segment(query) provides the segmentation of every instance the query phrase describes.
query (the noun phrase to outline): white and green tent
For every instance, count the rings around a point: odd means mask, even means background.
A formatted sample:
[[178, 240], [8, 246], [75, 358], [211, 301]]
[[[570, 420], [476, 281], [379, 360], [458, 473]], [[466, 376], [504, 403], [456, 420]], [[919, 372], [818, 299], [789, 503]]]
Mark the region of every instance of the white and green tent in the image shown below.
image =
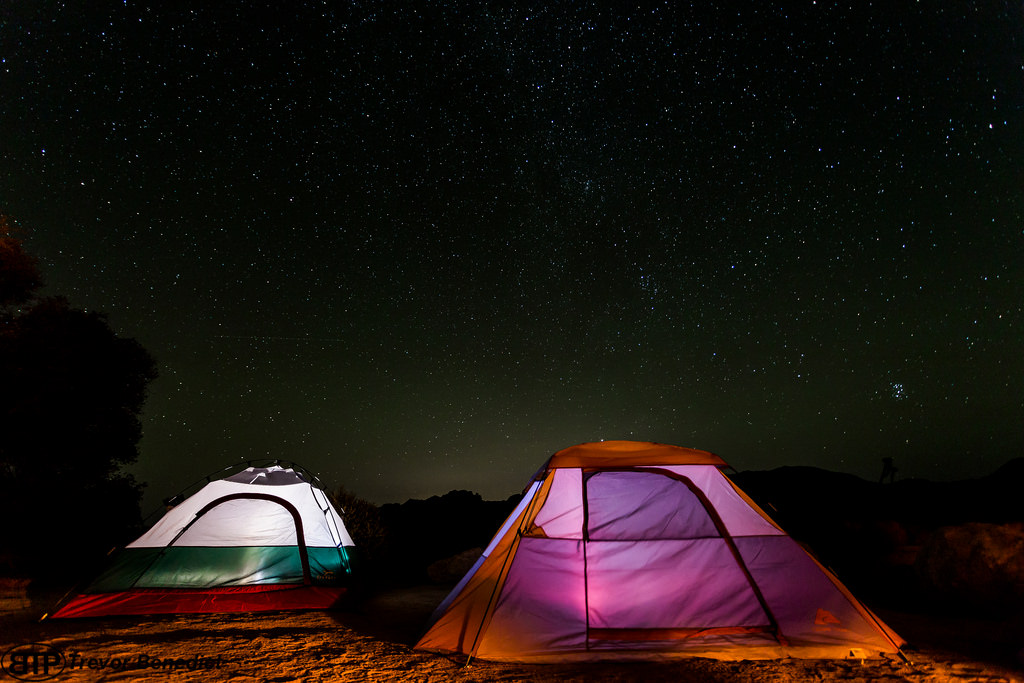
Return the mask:
[[57, 618], [156, 613], [219, 612], [328, 608], [338, 601], [346, 591], [351, 573], [351, 554], [354, 544], [339, 514], [312, 477], [300, 470], [275, 465], [267, 467], [250, 467], [225, 478], [212, 481], [171, 509], [149, 530], [114, 556], [112, 564], [83, 592], [75, 596], [53, 615]]

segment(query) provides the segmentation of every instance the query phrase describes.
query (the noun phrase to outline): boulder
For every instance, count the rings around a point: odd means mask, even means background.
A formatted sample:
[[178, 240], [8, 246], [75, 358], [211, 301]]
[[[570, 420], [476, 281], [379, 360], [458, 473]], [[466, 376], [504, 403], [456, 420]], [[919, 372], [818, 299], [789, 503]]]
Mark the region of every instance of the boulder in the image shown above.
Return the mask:
[[962, 604], [987, 608], [1024, 605], [1024, 523], [1003, 524], [971, 523], [937, 529], [924, 541], [915, 561], [915, 570], [925, 589], [934, 594], [952, 599]]
[[27, 593], [31, 579], [21, 578], [0, 577], [0, 614], [20, 611], [30, 607], [31, 603]]
[[436, 561], [427, 567], [427, 574], [431, 581], [439, 583], [458, 582], [468, 572], [483, 553], [483, 548], [470, 548], [453, 556]]

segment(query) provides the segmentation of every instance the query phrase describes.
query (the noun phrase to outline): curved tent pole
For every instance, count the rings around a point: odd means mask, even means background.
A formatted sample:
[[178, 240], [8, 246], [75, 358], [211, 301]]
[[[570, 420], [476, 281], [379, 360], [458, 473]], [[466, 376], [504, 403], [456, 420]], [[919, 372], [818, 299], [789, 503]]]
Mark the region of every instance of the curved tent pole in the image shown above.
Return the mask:
[[290, 468], [302, 475], [311, 485], [315, 483], [317, 487], [322, 488], [322, 484], [318, 476], [302, 465], [293, 461], [278, 459], [262, 458], [264, 459], [249, 459], [231, 464], [219, 469], [215, 470], [186, 486], [173, 496], [164, 499], [164, 509], [156, 509], [143, 519], [143, 527], [149, 527], [148, 521], [159, 513], [166, 512], [166, 507], [172, 503], [177, 504], [196, 492], [204, 485], [239, 472], [248, 467], [266, 467], [274, 465]]

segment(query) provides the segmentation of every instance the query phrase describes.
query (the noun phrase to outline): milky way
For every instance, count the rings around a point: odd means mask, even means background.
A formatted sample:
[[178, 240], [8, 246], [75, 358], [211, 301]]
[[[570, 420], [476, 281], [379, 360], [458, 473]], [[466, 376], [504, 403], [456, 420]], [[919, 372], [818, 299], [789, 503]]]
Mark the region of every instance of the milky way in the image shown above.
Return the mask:
[[51, 293], [107, 314], [118, 333], [137, 338], [159, 361], [161, 377], [151, 386], [137, 475], [158, 498], [225, 464], [256, 456], [295, 459], [335, 484], [382, 503], [466, 488], [497, 498], [517, 491], [550, 452], [577, 442], [619, 437], [712, 449], [740, 470], [807, 464], [877, 478], [883, 457], [894, 457], [900, 476], [942, 479], [984, 475], [1024, 451], [1024, 19], [1019, 3], [805, 2], [723, 9], [670, 3], [624, 11], [617, 3], [191, 3], [16, 4], [4, 10], [0, 47], [0, 208], [30, 231], [26, 247], [40, 258]]

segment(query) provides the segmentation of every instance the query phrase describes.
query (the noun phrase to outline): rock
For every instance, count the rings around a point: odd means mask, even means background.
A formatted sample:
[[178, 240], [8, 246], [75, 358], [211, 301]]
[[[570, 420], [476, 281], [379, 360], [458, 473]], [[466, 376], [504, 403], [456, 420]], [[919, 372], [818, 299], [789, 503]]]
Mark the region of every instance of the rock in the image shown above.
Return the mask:
[[478, 547], [463, 551], [453, 556], [435, 562], [427, 567], [427, 575], [433, 581], [439, 583], [459, 581], [468, 572], [483, 553], [483, 548]]
[[938, 529], [925, 540], [915, 562], [915, 570], [925, 589], [960, 602], [988, 608], [1024, 604], [1024, 523], [1002, 524], [973, 523]]
[[27, 590], [30, 583], [30, 579], [16, 578], [0, 577], [0, 613], [15, 612], [29, 608], [31, 604], [27, 594]]

